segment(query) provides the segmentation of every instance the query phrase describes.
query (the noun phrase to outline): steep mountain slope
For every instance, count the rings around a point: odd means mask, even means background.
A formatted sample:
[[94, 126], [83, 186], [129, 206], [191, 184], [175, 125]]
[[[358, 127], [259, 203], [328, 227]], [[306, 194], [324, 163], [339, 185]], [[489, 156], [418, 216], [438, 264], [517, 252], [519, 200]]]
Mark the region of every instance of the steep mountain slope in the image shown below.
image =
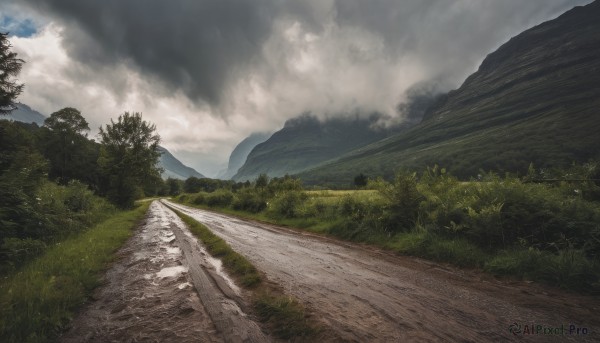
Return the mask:
[[600, 133], [600, 1], [588, 5], [574, 8], [556, 19], [541, 24], [518, 35], [486, 57], [477, 72], [468, 77], [460, 88], [443, 96], [426, 112], [423, 122], [411, 129], [366, 147], [353, 151], [333, 162], [299, 175], [307, 182], [346, 183], [359, 172], [375, 175], [391, 176], [398, 168], [420, 169], [436, 163], [446, 167], [455, 175], [466, 177], [476, 175], [480, 169], [500, 171], [524, 172], [531, 161], [538, 167], [564, 166], [573, 162], [599, 157]]
[[163, 179], [172, 178], [184, 180], [190, 177], [204, 178], [204, 175], [198, 172], [194, 169], [185, 165], [173, 156], [166, 148], [159, 146], [159, 151], [161, 152], [161, 156], [159, 162], [159, 167], [163, 168], [164, 170], [162, 174]]
[[0, 116], [0, 119], [7, 119], [27, 123], [35, 123], [39, 126], [43, 126], [45, 118], [47, 117], [32, 109], [28, 106], [19, 102], [17, 105], [17, 109], [13, 111], [7, 116]]
[[281, 176], [299, 172], [315, 166], [322, 162], [329, 160], [354, 149], [379, 140], [389, 135], [391, 131], [380, 129], [372, 129], [371, 126], [380, 118], [375, 115], [367, 119], [360, 118], [344, 119], [335, 118], [322, 122], [310, 115], [304, 115], [287, 121], [282, 129], [274, 134], [265, 142], [257, 145], [249, 154], [245, 163], [233, 178], [235, 180], [246, 180], [255, 178], [262, 173], [272, 176]]
[[242, 167], [251, 151], [257, 145], [266, 141], [271, 135], [271, 133], [253, 133], [248, 137], [241, 141], [234, 149], [231, 154], [229, 159], [228, 168], [217, 176], [217, 178], [226, 180], [232, 178], [236, 174], [240, 167]]

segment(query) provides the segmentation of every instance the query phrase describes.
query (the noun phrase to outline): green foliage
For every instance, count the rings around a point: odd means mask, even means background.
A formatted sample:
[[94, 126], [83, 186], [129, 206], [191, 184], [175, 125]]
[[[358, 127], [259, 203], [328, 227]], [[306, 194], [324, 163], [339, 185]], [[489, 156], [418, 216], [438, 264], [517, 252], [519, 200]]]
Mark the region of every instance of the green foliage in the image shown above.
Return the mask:
[[233, 181], [204, 178], [190, 177], [184, 181], [183, 186], [183, 191], [187, 193], [196, 193], [201, 191], [211, 193], [218, 189], [224, 189], [222, 188], [230, 189], [233, 185]]
[[368, 177], [366, 176], [362, 173], [361, 173], [355, 177], [354, 180], [354, 184], [357, 188], [361, 188], [367, 186], [368, 182]]
[[226, 207], [230, 205], [233, 201], [234, 196], [232, 192], [227, 190], [222, 189], [206, 195], [205, 200], [206, 205], [213, 207]]
[[167, 194], [172, 196], [176, 196], [180, 194], [183, 190], [184, 186], [184, 182], [180, 180], [172, 178], [168, 178], [166, 181], [167, 189]]
[[278, 295], [274, 295], [266, 292], [264, 292], [256, 298], [254, 302], [254, 307], [258, 315], [261, 322], [265, 323], [274, 330], [275, 335], [280, 338], [288, 340], [294, 338], [299, 339], [308, 339], [314, 336], [319, 331], [307, 318], [306, 312], [303, 306], [294, 299], [290, 297]]
[[259, 189], [263, 189], [268, 185], [269, 181], [269, 179], [267, 175], [263, 173], [264, 174], [260, 174], [255, 181], [255, 187]]
[[[0, 217], [4, 212], [10, 215], [2, 219], [8, 229], [1, 232], [2, 244], [0, 244], [0, 253], [3, 257], [3, 263], [0, 263], [0, 270], [9, 271], [21, 265], [40, 253], [46, 245], [80, 232], [101, 221], [114, 212], [114, 208], [105, 200], [96, 196], [83, 184], [77, 181], [72, 181], [66, 186], [61, 186], [48, 182], [42, 183], [30, 199], [25, 196], [25, 202], [17, 205], [10, 211], [0, 206]], [[5, 200], [15, 199], [14, 196], [5, 198]]]
[[584, 251], [576, 249], [569, 248], [559, 251], [557, 255], [547, 251], [543, 251], [533, 248], [527, 249], [518, 249], [505, 251], [500, 254], [485, 264], [485, 269], [492, 273], [499, 275], [507, 275], [516, 276], [520, 278], [543, 282], [563, 288], [577, 290], [585, 292], [597, 291], [600, 287], [600, 266], [597, 260], [593, 262], [586, 258]]
[[158, 149], [160, 138], [154, 125], [144, 121], [139, 113], [130, 114], [126, 111], [117, 121], [100, 128], [101, 144], [100, 156], [98, 162], [104, 178], [103, 193], [107, 195], [109, 199], [122, 208], [132, 207], [135, 200], [144, 196], [143, 187], [160, 179], [160, 171], [156, 166], [160, 156]]
[[385, 216], [388, 223], [388, 227], [393, 231], [409, 229], [414, 226], [418, 216], [420, 203], [424, 198], [417, 188], [417, 179], [415, 173], [398, 173], [393, 183], [388, 183], [381, 180], [378, 189], [380, 194], [386, 201], [384, 207], [386, 212]]
[[[145, 213], [149, 203], [133, 211], [120, 213], [84, 232], [59, 243], [54, 244], [41, 256], [25, 266], [19, 272], [0, 280], [0, 342], [46, 342], [56, 340], [59, 334], [71, 320], [77, 309], [82, 305], [93, 289], [99, 284], [98, 275], [113, 258], [113, 253], [130, 237], [132, 229]], [[32, 240], [18, 242], [11, 240], [11, 244], [24, 248], [35, 249], [41, 246]]]
[[[577, 290], [592, 289], [597, 281], [591, 268], [598, 265], [600, 257], [600, 204], [590, 201], [579, 192], [587, 182], [533, 183], [508, 175], [502, 178], [493, 173], [479, 173], [477, 181], [463, 182], [450, 175], [445, 169], [436, 166], [426, 170], [418, 179], [415, 173], [398, 173], [392, 183], [380, 179], [369, 183], [377, 191], [302, 191], [298, 180], [289, 177], [271, 180], [266, 186], [241, 188], [234, 192], [232, 203], [214, 207], [261, 220], [303, 228], [316, 232], [329, 234], [344, 239], [375, 244], [400, 252], [466, 267], [484, 267], [489, 271], [527, 277], [523, 270], [540, 271], [545, 262], [551, 269], [533, 277], [537, 281]], [[510, 259], [503, 259], [505, 251], [532, 249], [530, 266], [510, 267]], [[192, 202], [207, 206], [208, 193], [190, 195]], [[585, 174], [574, 166], [567, 171], [552, 171], [553, 174]], [[521, 258], [516, 263], [529, 263], [527, 259]], [[589, 164], [583, 170], [594, 170]]]
[[272, 202], [269, 207], [272, 212], [277, 215], [283, 216], [285, 218], [294, 218], [298, 216], [302, 213], [304, 204], [308, 198], [305, 193], [298, 191], [289, 191], [282, 193], [272, 199]]
[[0, 33], [0, 115], [5, 115], [16, 109], [15, 102], [16, 99], [23, 89], [23, 84], [19, 84], [14, 80], [12, 78], [17, 76], [21, 70], [24, 60], [17, 58], [17, 53], [10, 51], [12, 46], [8, 40], [8, 33]]
[[232, 204], [232, 208], [236, 210], [245, 211], [252, 213], [259, 213], [267, 208], [267, 203], [265, 197], [262, 193], [250, 188], [244, 188], [236, 193], [236, 196]]

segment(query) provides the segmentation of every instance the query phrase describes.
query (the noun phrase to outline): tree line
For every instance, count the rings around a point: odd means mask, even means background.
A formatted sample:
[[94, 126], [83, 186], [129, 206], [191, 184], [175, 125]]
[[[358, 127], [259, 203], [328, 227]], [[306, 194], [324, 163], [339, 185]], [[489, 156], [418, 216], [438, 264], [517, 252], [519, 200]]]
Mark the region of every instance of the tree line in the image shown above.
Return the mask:
[[45, 121], [42, 127], [32, 124], [4, 120], [3, 116], [16, 109], [16, 100], [25, 87], [16, 79], [24, 62], [11, 49], [7, 34], [0, 33], [0, 272], [13, 267], [44, 250], [47, 245], [86, 228], [110, 214], [116, 208], [132, 208], [136, 199], [167, 191], [158, 164], [160, 153], [158, 149], [160, 138], [154, 125], [144, 120], [140, 113], [124, 113], [100, 128], [99, 141], [88, 138], [90, 126], [79, 110], [67, 107], [53, 113]]

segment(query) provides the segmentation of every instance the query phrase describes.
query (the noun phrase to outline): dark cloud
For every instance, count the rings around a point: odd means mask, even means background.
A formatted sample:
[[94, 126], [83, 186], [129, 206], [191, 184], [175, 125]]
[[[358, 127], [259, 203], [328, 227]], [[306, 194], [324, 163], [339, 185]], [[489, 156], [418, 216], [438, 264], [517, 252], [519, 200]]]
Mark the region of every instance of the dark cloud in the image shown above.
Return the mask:
[[103, 65], [127, 61], [144, 73], [157, 77], [173, 90], [182, 90], [192, 99], [199, 99], [218, 104], [223, 90], [230, 80], [253, 64], [264, 40], [268, 38], [275, 13], [275, 6], [268, 1], [221, 0], [217, 1], [179, 0], [174, 1], [152, 0], [25, 0], [32, 8], [55, 15], [66, 24], [64, 44], [72, 56], [87, 64]]
[[[383, 42], [383, 49], [377, 52], [378, 56], [358, 44], [341, 46], [351, 65], [378, 59], [394, 62], [406, 56], [416, 56], [426, 69], [429, 79], [449, 79], [455, 82], [460, 78], [503, 40], [525, 28], [559, 13], [576, 4], [590, 1], [556, 0], [523, 1], [519, 0], [492, 1], [442, 0], [317, 0], [295, 1], [267, 0], [126, 0], [21, 0], [39, 12], [53, 15], [65, 24], [64, 44], [73, 58], [86, 65], [99, 69], [124, 62], [140, 71], [143, 75], [153, 77], [164, 90], [183, 91], [192, 101], [220, 105], [227, 93], [237, 80], [253, 73], [271, 73], [260, 77], [269, 80], [290, 72], [281, 69], [289, 57], [284, 53], [279, 53], [279, 60], [264, 55], [263, 45], [278, 30], [284, 30], [286, 25], [273, 25], [279, 21], [302, 23], [302, 31], [320, 35], [335, 24], [343, 34], [349, 28], [367, 32]], [[328, 37], [335, 45], [335, 34]]]

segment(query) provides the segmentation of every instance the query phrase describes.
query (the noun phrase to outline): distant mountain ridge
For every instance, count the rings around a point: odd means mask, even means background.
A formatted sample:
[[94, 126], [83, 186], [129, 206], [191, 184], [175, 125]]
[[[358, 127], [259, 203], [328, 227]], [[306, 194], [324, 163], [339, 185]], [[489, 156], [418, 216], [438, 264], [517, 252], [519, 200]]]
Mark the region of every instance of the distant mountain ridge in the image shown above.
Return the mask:
[[39, 127], [43, 126], [44, 122], [47, 117], [36, 111], [32, 109], [28, 106], [21, 103], [17, 103], [17, 109], [12, 112], [6, 116], [0, 116], [0, 119], [7, 119], [26, 123], [30, 124], [31, 123], [36, 123]]
[[271, 133], [254, 133], [249, 136], [240, 142], [234, 149], [230, 155], [228, 164], [228, 168], [223, 172], [216, 177], [224, 180], [230, 179], [238, 172], [239, 168], [243, 166], [248, 156], [252, 150], [257, 145], [266, 141], [271, 135]]
[[348, 183], [357, 172], [390, 177], [396, 170], [404, 168], [421, 170], [427, 166], [438, 164], [448, 168], [455, 175], [466, 177], [475, 176], [480, 169], [524, 173], [531, 162], [540, 168], [563, 167], [575, 161], [580, 162], [599, 157], [600, 127], [600, 0], [587, 5], [576, 7], [555, 19], [531, 28], [513, 38], [485, 58], [477, 72], [468, 77], [460, 88], [444, 95], [426, 111], [423, 121], [411, 129], [365, 147], [350, 152], [336, 160], [299, 175], [309, 183], [326, 182]]
[[185, 180], [191, 177], [204, 178], [205, 176], [194, 169], [185, 165], [171, 154], [165, 147], [159, 146], [158, 150], [162, 153], [159, 162], [159, 166], [164, 169], [162, 176], [163, 179], [172, 178], [183, 180]]
[[373, 127], [381, 117], [374, 114], [368, 118], [350, 117], [328, 119], [322, 122], [312, 115], [306, 114], [287, 121], [282, 129], [276, 132], [266, 141], [257, 145], [249, 154], [244, 164], [232, 178], [237, 181], [251, 180], [263, 173], [273, 177], [277, 177], [300, 172], [343, 154], [354, 149], [389, 136], [393, 130]]

